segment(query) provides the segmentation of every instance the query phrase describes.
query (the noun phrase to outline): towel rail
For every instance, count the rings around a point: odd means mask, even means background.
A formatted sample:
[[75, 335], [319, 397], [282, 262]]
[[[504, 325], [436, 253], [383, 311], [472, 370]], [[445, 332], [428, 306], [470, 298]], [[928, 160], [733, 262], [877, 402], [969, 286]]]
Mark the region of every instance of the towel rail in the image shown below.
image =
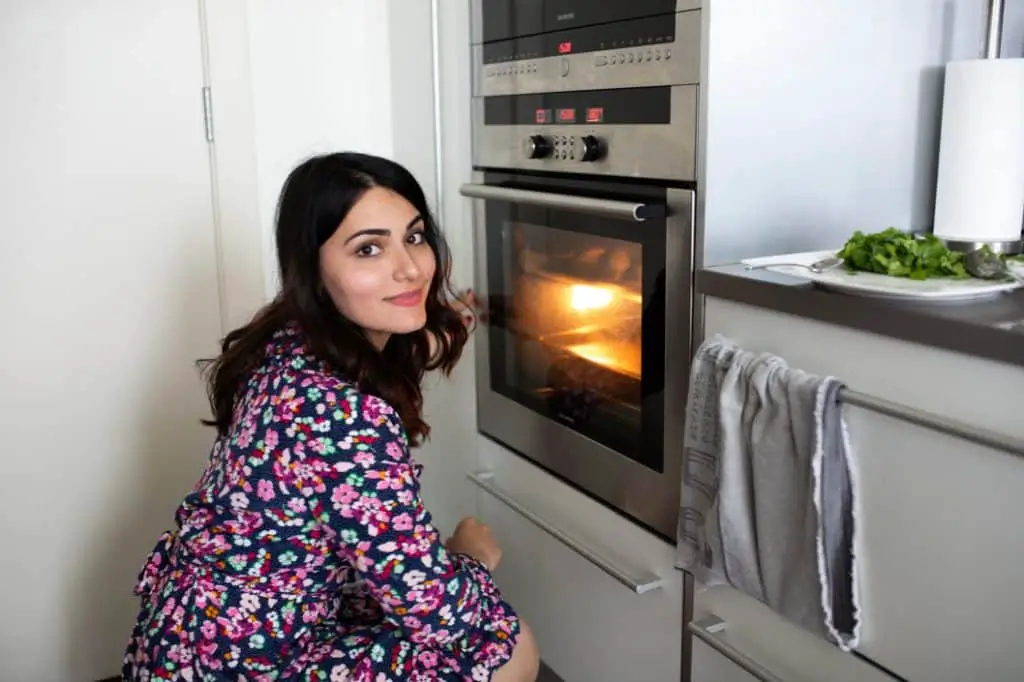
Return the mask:
[[1024, 458], [1024, 440], [972, 425], [962, 421], [938, 416], [932, 413], [845, 388], [840, 390], [839, 401], [952, 436], [1019, 457]]
[[731, 662], [760, 682], [784, 682], [782, 679], [754, 660], [742, 653], [730, 643], [715, 635], [727, 629], [727, 623], [717, 616], [712, 615], [697, 622], [689, 622], [686, 627], [687, 631], [723, 656]]

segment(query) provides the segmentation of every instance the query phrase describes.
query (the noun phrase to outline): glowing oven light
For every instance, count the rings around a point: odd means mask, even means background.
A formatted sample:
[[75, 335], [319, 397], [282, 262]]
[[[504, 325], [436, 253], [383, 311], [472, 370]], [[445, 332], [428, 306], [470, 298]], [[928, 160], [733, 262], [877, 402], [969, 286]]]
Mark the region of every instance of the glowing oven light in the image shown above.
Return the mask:
[[609, 351], [598, 344], [581, 344], [568, 347], [568, 350], [574, 354], [586, 360], [604, 366], [614, 368], [620, 364], [615, 357], [608, 352]]
[[613, 292], [608, 289], [600, 287], [585, 285], [572, 285], [570, 288], [570, 304], [573, 309], [577, 311], [581, 311], [594, 310], [604, 308], [611, 304], [614, 297]]

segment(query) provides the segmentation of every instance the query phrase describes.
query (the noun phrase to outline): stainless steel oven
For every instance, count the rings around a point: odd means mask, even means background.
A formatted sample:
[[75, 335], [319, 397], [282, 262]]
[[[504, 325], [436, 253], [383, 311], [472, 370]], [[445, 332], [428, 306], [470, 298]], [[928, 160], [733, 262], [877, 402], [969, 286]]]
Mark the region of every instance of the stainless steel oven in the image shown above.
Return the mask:
[[652, 0], [597, 5], [577, 14], [569, 2], [484, 1], [475, 7], [476, 59], [476, 95], [473, 99], [474, 182], [463, 186], [462, 194], [475, 199], [474, 226], [478, 294], [488, 307], [488, 320], [477, 333], [478, 424], [481, 432], [668, 539], [674, 539], [678, 509], [683, 422], [691, 345], [693, 232], [698, 98], [699, 10], [678, 11], [683, 2]]

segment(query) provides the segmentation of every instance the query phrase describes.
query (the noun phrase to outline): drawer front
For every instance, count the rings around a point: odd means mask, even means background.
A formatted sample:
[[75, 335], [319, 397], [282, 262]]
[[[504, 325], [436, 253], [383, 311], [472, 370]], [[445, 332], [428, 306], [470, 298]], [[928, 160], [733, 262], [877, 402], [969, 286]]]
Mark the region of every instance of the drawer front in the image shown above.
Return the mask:
[[[733, 653], [735, 661], [749, 660], [752, 670], [761, 670], [752, 678], [768, 682], [817, 682], [821, 680], [832, 682], [893, 682], [897, 679], [851, 654], [844, 653], [836, 647], [790, 622], [760, 602], [729, 587], [721, 586], [708, 589], [698, 584], [695, 588], [694, 603], [694, 626], [717, 622], [718, 626], [705, 631], [705, 638], [711, 638]], [[713, 679], [702, 666], [720, 667], [722, 662], [705, 654], [698, 656], [701, 646], [708, 646], [694, 635], [691, 682]]]
[[[621, 682], [625, 680], [677, 682], [680, 678], [682, 627], [682, 574], [673, 568], [674, 548], [561, 482], [525, 460], [486, 439], [480, 439], [481, 460], [486, 470], [494, 475], [486, 480], [497, 495], [479, 488], [479, 515], [492, 529], [502, 547], [504, 556], [495, 576], [506, 598], [535, 631], [544, 661], [567, 682]], [[661, 578], [660, 585], [641, 593], [624, 583], [650, 587], [653, 578]]]

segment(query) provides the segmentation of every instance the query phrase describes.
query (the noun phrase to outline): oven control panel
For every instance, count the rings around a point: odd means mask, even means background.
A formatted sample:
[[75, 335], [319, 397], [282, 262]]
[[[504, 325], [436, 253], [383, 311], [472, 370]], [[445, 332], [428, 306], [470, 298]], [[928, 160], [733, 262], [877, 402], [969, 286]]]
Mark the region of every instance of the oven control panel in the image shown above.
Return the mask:
[[473, 98], [473, 161], [476, 168], [529, 170], [695, 181], [698, 108], [700, 88], [696, 84], [658, 87], [557, 92]]
[[541, 134], [533, 134], [526, 138], [523, 144], [525, 159], [541, 159], [550, 158], [563, 161], [596, 162], [605, 157], [607, 149], [607, 141], [593, 134], [548, 136]]
[[525, 37], [497, 43], [473, 45], [473, 95], [479, 97], [578, 90], [666, 86], [699, 83], [701, 54], [701, 10], [691, 10], [661, 16], [559, 33]]
[[694, 181], [696, 174], [697, 113], [699, 89], [696, 85], [679, 85], [674, 87], [566, 92], [500, 97], [475, 97], [473, 104], [473, 165], [478, 168], [583, 173], [590, 175], [660, 178], [671, 180]]

